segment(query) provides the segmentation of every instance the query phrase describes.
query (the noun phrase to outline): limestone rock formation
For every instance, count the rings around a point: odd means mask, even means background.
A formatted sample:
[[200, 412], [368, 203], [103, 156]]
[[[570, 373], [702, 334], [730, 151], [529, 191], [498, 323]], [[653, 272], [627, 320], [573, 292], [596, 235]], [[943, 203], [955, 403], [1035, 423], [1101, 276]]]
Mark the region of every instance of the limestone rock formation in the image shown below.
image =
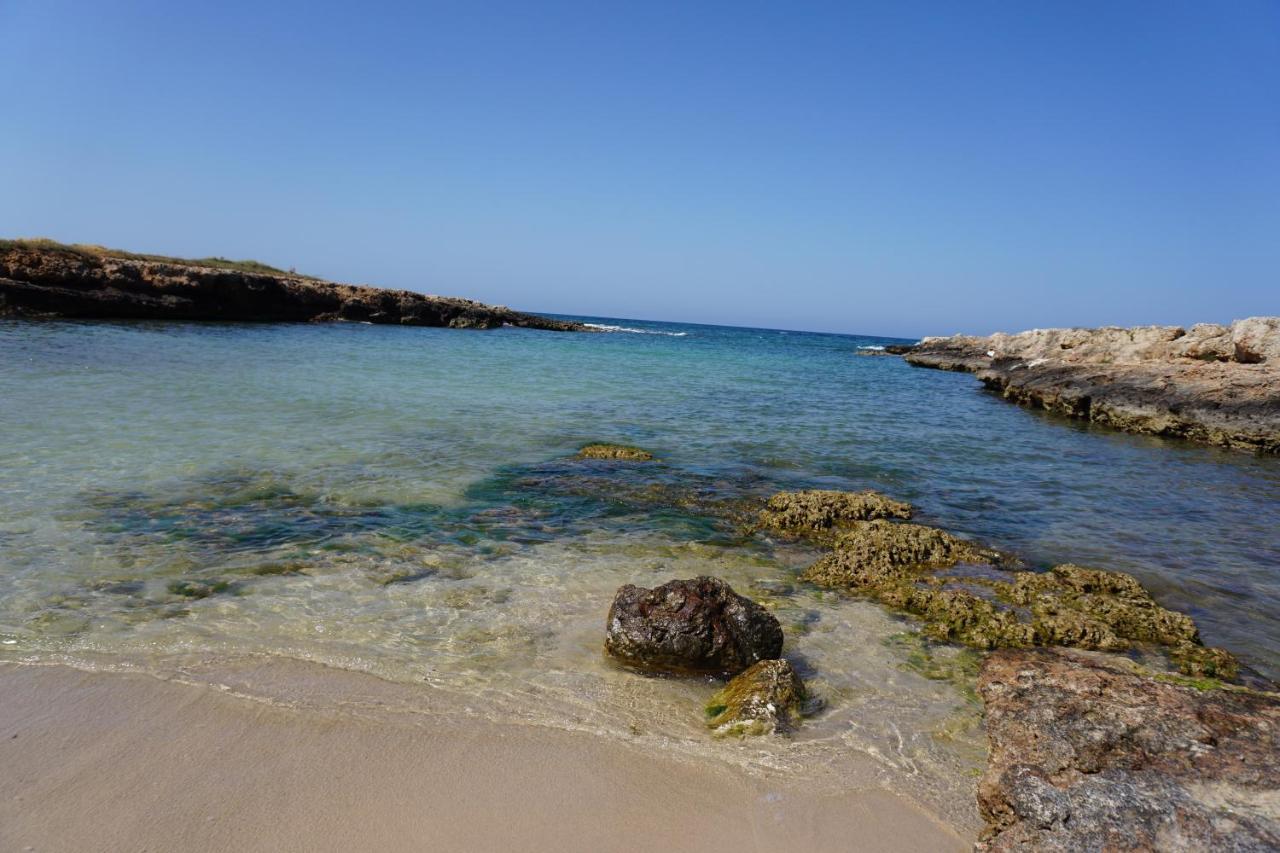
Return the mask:
[[1280, 317], [1253, 317], [1230, 325], [1198, 324], [1188, 329], [1159, 326], [1087, 329], [1052, 329], [980, 337], [962, 336], [926, 338], [904, 356], [908, 362], [918, 366], [975, 373], [985, 385], [1010, 400], [1132, 432], [1180, 437], [1204, 443], [1268, 452], [1280, 452]]

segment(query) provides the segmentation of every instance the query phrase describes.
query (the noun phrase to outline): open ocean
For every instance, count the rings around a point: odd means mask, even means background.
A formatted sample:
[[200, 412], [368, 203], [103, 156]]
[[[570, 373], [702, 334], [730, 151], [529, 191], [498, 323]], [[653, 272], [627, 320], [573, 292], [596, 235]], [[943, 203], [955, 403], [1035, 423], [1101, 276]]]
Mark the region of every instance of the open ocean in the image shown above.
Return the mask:
[[[842, 753], [868, 755], [891, 775], [917, 777], [924, 797], [971, 811], [970, 787], [984, 751], [976, 704], [962, 685], [922, 676], [921, 655], [950, 659], [964, 652], [922, 648], [909, 623], [870, 604], [807, 587], [794, 577], [815, 555], [803, 547], [742, 535], [703, 506], [788, 488], [876, 489], [916, 505], [920, 519], [1017, 553], [1035, 567], [1070, 562], [1134, 573], [1164, 605], [1193, 614], [1208, 644], [1226, 646], [1263, 677], [1280, 678], [1280, 459], [1124, 434], [1012, 406], [981, 390], [975, 378], [855, 354], [893, 339], [595, 318], [607, 334], [560, 334], [508, 328], [485, 332], [351, 324], [285, 325], [0, 321], [0, 660], [71, 661], [83, 666], [184, 672], [196, 665], [277, 655], [434, 687], [477, 714], [634, 738], [840, 783]], [[787, 633], [787, 649], [826, 704], [794, 737], [727, 746], [711, 742], [700, 723], [711, 682], [640, 677], [612, 666], [601, 656], [605, 614], [616, 587], [714, 573], [774, 609]], [[661, 459], [647, 467], [570, 461], [577, 448], [594, 440], [640, 445]]]

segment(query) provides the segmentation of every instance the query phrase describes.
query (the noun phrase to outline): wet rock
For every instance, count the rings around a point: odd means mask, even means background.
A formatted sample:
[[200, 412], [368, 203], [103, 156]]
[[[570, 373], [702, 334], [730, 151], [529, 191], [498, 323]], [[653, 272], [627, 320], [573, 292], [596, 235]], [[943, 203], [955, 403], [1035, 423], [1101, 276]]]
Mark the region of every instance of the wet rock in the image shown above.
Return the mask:
[[577, 456], [584, 459], [620, 460], [625, 461], [649, 461], [654, 458], [651, 453], [640, 448], [629, 446], [604, 443], [598, 443], [585, 446], [579, 450]]
[[789, 662], [783, 660], [765, 660], [757, 663], [735, 677], [711, 698], [705, 709], [708, 727], [718, 736], [746, 736], [788, 732], [797, 725], [807, 699], [807, 693], [802, 681]]
[[1238, 665], [1228, 651], [1203, 647], [1196, 624], [1189, 616], [1161, 607], [1132, 575], [1065, 564], [1044, 572], [1000, 570], [1002, 555], [939, 529], [917, 524], [881, 521], [851, 522], [832, 542], [832, 551], [804, 571], [800, 578], [820, 586], [848, 590], [920, 618], [925, 636], [984, 649], [1041, 645], [1120, 651], [1142, 644], [1159, 645], [1185, 674], [1231, 680], [1237, 676]]
[[1203, 443], [1280, 453], [1280, 317], [1257, 317], [1236, 321], [1231, 327], [1201, 323], [1188, 330], [1177, 327], [1156, 327], [1036, 330], [1013, 335], [999, 334], [986, 337], [957, 336], [925, 339], [904, 357], [916, 366], [972, 372], [988, 387], [1009, 400], [1128, 431], [1185, 438]]
[[100, 248], [6, 240], [0, 242], [0, 315], [234, 321], [307, 322], [344, 320], [370, 323], [489, 329], [509, 325], [557, 331], [583, 331], [583, 325], [519, 312], [466, 299], [335, 283], [269, 269], [232, 269], [179, 259], [133, 257]]
[[892, 499], [875, 491], [851, 492], [828, 490], [804, 490], [778, 493], [769, 498], [760, 514], [760, 523], [764, 528], [793, 535], [821, 535], [854, 522], [890, 518], [909, 519], [913, 511], [910, 504]]
[[850, 522], [832, 541], [833, 550], [804, 572], [800, 578], [824, 587], [867, 589], [913, 578], [926, 570], [950, 567], [961, 561], [987, 562], [998, 558], [998, 554], [936, 528], [915, 524], [877, 520]]
[[979, 808], [988, 825], [980, 850], [1276, 850], [1280, 842], [1280, 696], [1240, 690], [1200, 690], [1143, 674], [1123, 659], [1076, 651], [1039, 649], [993, 652], [982, 668], [977, 687], [985, 705], [991, 759], [978, 791]]
[[627, 584], [618, 590], [608, 615], [605, 651], [616, 659], [635, 668], [661, 672], [735, 675], [758, 661], [779, 657], [784, 636], [777, 619], [760, 605], [736, 593], [726, 582], [710, 576], [686, 580], [674, 580], [649, 590]]

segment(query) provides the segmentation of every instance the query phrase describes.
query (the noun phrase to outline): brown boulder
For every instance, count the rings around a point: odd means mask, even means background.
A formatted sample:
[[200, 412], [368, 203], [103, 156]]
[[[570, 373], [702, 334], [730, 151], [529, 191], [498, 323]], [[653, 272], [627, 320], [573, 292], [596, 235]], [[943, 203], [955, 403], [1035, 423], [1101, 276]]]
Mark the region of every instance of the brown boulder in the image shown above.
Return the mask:
[[758, 661], [780, 657], [784, 635], [778, 622], [765, 608], [738, 594], [724, 581], [709, 576], [685, 580], [674, 580], [649, 590], [628, 584], [619, 589], [608, 614], [605, 649], [613, 658], [638, 669], [670, 673], [735, 675]]

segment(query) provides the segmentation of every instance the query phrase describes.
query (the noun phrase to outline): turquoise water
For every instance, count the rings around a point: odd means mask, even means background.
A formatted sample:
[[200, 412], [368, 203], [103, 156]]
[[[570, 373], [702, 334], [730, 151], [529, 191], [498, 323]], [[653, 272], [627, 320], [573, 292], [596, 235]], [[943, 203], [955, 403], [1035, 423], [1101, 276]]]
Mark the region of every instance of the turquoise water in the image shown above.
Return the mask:
[[[837, 764], [832, 745], [861, 752], [892, 772], [966, 793], [982, 752], [972, 704], [950, 685], [921, 678], [907, 666], [911, 626], [867, 604], [817, 592], [793, 581], [813, 555], [798, 547], [742, 536], [726, 518], [734, 500], [792, 487], [875, 488], [917, 504], [924, 520], [976, 537], [1040, 565], [1071, 561], [1134, 573], [1167, 605], [1193, 613], [1209, 643], [1228, 646], [1259, 674], [1280, 677], [1280, 460], [1110, 432], [1014, 407], [980, 390], [974, 379], [854, 354], [884, 339], [626, 321], [596, 321], [641, 330], [572, 335], [509, 329], [481, 332], [343, 324], [326, 325], [10, 322], [0, 327], [0, 655], [31, 660], [116, 657], [144, 667], [261, 653], [311, 660], [479, 698], [494, 714], [617, 732], [654, 732], [688, 745], [706, 740], [697, 716], [711, 684], [642, 678], [613, 669], [599, 654], [605, 612], [615, 587], [710, 572], [774, 606], [788, 633], [788, 650], [822, 692], [828, 707], [770, 761]], [[649, 467], [566, 461], [578, 446], [597, 439], [642, 445], [662, 460]]]

